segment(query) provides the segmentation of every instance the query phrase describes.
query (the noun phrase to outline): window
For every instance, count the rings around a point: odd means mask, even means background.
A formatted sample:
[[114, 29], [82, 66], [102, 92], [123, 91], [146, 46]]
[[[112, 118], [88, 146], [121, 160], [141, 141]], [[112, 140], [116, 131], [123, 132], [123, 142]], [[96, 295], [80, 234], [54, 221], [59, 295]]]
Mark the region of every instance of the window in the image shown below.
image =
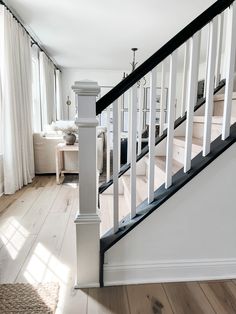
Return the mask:
[[32, 45], [32, 94], [33, 128], [34, 132], [41, 132], [46, 125], [57, 119], [61, 119], [61, 79], [59, 70], [55, 70], [53, 63], [48, 58], [45, 53], [40, 50], [37, 45]]

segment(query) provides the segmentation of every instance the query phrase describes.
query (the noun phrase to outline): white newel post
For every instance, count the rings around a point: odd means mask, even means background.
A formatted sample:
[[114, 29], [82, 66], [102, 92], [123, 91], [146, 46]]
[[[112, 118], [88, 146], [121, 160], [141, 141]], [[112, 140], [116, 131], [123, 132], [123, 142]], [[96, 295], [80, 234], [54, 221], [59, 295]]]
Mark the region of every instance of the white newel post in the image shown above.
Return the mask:
[[78, 117], [76, 122], [79, 128], [79, 210], [75, 219], [76, 229], [77, 270], [76, 284], [75, 288], [94, 287], [99, 287], [99, 262], [100, 240], [100, 219], [98, 213], [98, 197], [97, 174], [97, 135], [96, 128], [98, 124], [96, 117], [96, 96], [100, 93], [100, 88], [96, 82], [86, 81], [79, 81], [74, 84], [72, 88], [76, 95], [78, 108]]

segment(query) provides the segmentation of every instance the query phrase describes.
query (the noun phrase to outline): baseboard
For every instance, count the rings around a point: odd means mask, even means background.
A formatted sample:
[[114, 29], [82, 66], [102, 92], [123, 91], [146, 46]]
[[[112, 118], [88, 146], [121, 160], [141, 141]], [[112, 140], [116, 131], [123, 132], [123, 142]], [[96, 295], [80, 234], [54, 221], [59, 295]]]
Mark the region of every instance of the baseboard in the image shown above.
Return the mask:
[[200, 260], [185, 260], [170, 262], [172, 261], [164, 261], [156, 263], [152, 263], [139, 265], [104, 265], [104, 285], [107, 286], [116, 285], [149, 283], [171, 282], [194, 281], [210, 280], [231, 279], [236, 278], [236, 259], [202, 259]]
[[100, 284], [98, 283], [91, 283], [89, 284], [85, 284], [79, 285], [81, 284], [76, 284], [74, 285], [74, 289], [80, 289], [91, 288], [95, 288], [100, 287]]

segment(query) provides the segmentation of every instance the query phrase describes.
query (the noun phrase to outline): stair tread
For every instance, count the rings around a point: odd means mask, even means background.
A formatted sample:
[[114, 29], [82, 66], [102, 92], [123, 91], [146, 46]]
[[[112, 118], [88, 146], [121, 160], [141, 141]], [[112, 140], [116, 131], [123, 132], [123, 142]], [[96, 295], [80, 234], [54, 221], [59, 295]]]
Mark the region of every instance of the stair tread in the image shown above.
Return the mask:
[[[221, 116], [212, 116], [212, 123], [215, 124], [222, 124], [223, 120], [223, 117]], [[200, 123], [204, 123], [204, 121], [205, 117], [203, 116], [194, 116], [193, 122]], [[235, 121], [236, 123], [236, 118], [234, 117], [232, 117], [231, 119], [231, 123], [232, 125]]]
[[[204, 139], [193, 137], [192, 139], [192, 143], [193, 147], [196, 147], [198, 149], [202, 148], [203, 140]], [[178, 137], [174, 137], [174, 144], [185, 147], [185, 138], [184, 136], [180, 136]]]
[[[166, 167], [166, 156], [155, 156], [154, 163], [155, 161], [155, 166], [159, 168], [161, 171], [165, 173]], [[180, 162], [174, 159], [173, 158], [172, 165], [173, 174], [180, 170], [183, 166], [184, 165]], [[146, 162], [147, 165], [148, 163], [148, 154], [145, 158]]]
[[[147, 188], [148, 180], [146, 176], [147, 175], [137, 175], [136, 178], [136, 196], [137, 205], [143, 201], [147, 198]], [[155, 165], [165, 173], [166, 156], [156, 156], [155, 159]], [[181, 163], [173, 159], [172, 166], [172, 173], [174, 174], [180, 170], [183, 166]], [[125, 188], [130, 192], [131, 187], [130, 186], [130, 175], [126, 175], [121, 177]], [[164, 183], [164, 178], [163, 181], [158, 184], [159, 185], [155, 184], [155, 189], [159, 187], [160, 185]], [[147, 156], [145, 160], [148, 160]]]
[[[225, 95], [223, 92], [222, 94], [218, 94], [214, 95], [214, 101], [223, 101], [225, 97]], [[233, 92], [232, 97], [232, 99], [236, 99], [236, 92]]]
[[[166, 156], [156, 156], [155, 159], [155, 165], [159, 168], [164, 172], [165, 172], [166, 166]], [[180, 170], [183, 166], [183, 164], [179, 162], [174, 159], [172, 161], [172, 169], [173, 173], [175, 173]]]

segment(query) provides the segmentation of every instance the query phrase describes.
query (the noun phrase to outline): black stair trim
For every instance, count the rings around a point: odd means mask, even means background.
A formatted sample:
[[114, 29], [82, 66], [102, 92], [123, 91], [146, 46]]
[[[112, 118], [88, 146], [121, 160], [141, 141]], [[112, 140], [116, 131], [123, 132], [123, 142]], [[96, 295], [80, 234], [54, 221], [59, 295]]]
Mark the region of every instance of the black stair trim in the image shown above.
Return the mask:
[[104, 256], [105, 252], [109, 249], [145, 219], [184, 186], [225, 151], [236, 142], [236, 122], [230, 127], [230, 135], [227, 139], [223, 141], [220, 136], [211, 143], [211, 152], [204, 158], [201, 151], [192, 161], [192, 168], [185, 174], [182, 167], [173, 177], [173, 183], [170, 188], [166, 189], [164, 184], [157, 189], [154, 194], [154, 201], [150, 204], [148, 204], [147, 200], [143, 201], [137, 208], [137, 213], [136, 217], [130, 220], [129, 216], [125, 217], [120, 225], [118, 232], [114, 234], [112, 230], [108, 231], [100, 240], [100, 254], [101, 258], [100, 277], [100, 283], [103, 287], [103, 266]]
[[[103, 193], [103, 192], [113, 184], [113, 178], [112, 175], [109, 181], [102, 184], [99, 188], [99, 194]], [[179, 118], [175, 120], [174, 129], [175, 129], [181, 125], [185, 120], [186, 122], [187, 115], [186, 111], [184, 115], [185, 116]], [[138, 155], [136, 160], [137, 162], [143, 158], [149, 151], [149, 147], [147, 144], [142, 150], [140, 154]], [[118, 177], [120, 177], [130, 169], [131, 165], [129, 162], [121, 167]], [[204, 98], [200, 98], [194, 108], [194, 112], [199, 109], [203, 104], [204, 106], [206, 99]], [[157, 145], [167, 137], [167, 130], [164, 130], [163, 135], [159, 137], [156, 137], [156, 140], [155, 145]], [[214, 90], [214, 94], [215, 94], [221, 90], [225, 85], [225, 79], [222, 79], [219, 84]]]
[[100, 99], [97, 101], [96, 108], [96, 115], [100, 114], [103, 110], [117, 99], [124, 93], [144, 76], [160, 63], [174, 51], [182, 45], [198, 31], [211, 21], [216, 16], [221, 13], [235, 1], [233, 0], [218, 0], [184, 28], [156, 52], [149, 58], [138, 67], [123, 80], [118, 84], [110, 91]]

